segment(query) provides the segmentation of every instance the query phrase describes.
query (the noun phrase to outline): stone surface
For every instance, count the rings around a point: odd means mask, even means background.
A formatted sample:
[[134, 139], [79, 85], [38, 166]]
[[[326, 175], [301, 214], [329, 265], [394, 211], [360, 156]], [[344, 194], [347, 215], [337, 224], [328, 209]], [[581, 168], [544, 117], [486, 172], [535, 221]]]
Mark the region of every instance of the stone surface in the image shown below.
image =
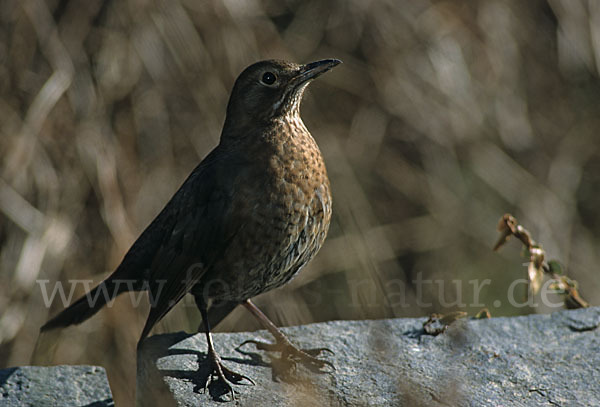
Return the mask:
[[0, 406], [5, 407], [20, 406], [44, 407], [51, 406], [104, 407], [113, 407], [114, 405], [105, 370], [101, 367], [91, 366], [54, 366], [48, 367], [30, 366], [0, 369]]
[[[300, 366], [296, 372], [297, 381], [290, 383], [274, 381], [270, 358], [279, 355], [255, 350], [250, 344], [237, 351], [236, 346], [249, 339], [271, 340], [267, 332], [214, 334], [215, 344], [227, 367], [254, 379], [257, 386], [234, 386], [238, 406], [310, 406], [314, 405], [353, 406], [589, 406], [600, 404], [600, 307], [543, 315], [482, 320], [458, 320], [445, 333], [434, 337], [425, 335], [422, 329], [425, 318], [366, 321], [338, 321], [283, 329], [296, 344], [308, 347], [330, 347], [336, 354], [327, 357], [337, 368], [335, 373], [311, 374]], [[188, 406], [207, 405], [224, 405], [213, 400], [221, 393], [220, 386], [210, 385], [208, 393], [203, 391], [208, 373], [205, 361], [206, 345], [203, 334], [193, 336], [178, 333], [151, 337], [138, 354], [138, 405], [149, 405], [163, 397], [162, 405]]]

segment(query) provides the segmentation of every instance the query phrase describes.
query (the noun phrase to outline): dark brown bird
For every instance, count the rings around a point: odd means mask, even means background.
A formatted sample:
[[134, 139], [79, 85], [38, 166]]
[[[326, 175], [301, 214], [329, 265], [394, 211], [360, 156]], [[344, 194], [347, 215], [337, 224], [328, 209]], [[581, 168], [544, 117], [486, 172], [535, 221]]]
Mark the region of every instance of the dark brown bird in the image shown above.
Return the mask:
[[132, 246], [114, 273], [98, 286], [45, 324], [41, 329], [46, 330], [80, 323], [94, 315], [110, 300], [121, 293], [133, 290], [150, 290], [151, 310], [138, 344], [142, 342], [156, 323], [188, 292], [193, 295], [203, 318], [203, 330], [207, 335], [209, 359], [214, 373], [233, 394], [228, 381], [236, 384], [244, 379], [251, 380], [224, 367], [213, 346], [210, 330], [240, 304], [244, 304], [276, 338], [276, 344], [272, 345], [251, 341], [262, 349], [279, 350], [288, 358], [321, 368], [331, 364], [316, 358], [319, 348], [308, 353], [294, 347], [280, 331], [251, 303], [250, 298], [288, 283], [317, 252], [325, 240], [330, 223], [332, 206], [329, 182], [323, 158], [315, 141], [301, 119], [299, 109], [304, 90], [310, 81], [342, 62], [335, 59], [327, 59], [303, 65], [274, 60], [258, 62], [245, 69], [235, 82], [228, 104], [226, 117], [219, 145], [199, 164], [163, 209]]

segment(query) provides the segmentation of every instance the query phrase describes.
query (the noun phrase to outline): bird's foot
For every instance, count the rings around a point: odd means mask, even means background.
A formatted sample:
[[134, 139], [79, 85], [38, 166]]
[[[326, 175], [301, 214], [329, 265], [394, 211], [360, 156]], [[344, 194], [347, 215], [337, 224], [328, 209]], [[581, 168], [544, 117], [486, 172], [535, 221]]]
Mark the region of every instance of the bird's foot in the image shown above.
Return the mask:
[[335, 371], [334, 365], [328, 361], [320, 359], [317, 356], [325, 353], [334, 354], [330, 349], [326, 348], [301, 349], [295, 346], [284, 336], [277, 338], [277, 343], [270, 343], [254, 340], [248, 340], [239, 345], [239, 348], [247, 344], [254, 344], [258, 350], [270, 352], [281, 352], [281, 359], [273, 359], [274, 377], [280, 376], [284, 378], [289, 377], [296, 369], [296, 365], [299, 363], [306, 367], [313, 372], [324, 373], [324, 368], [328, 367], [331, 371]]
[[207, 379], [205, 386], [205, 392], [212, 383], [219, 383], [226, 390], [221, 395], [228, 393], [231, 395], [230, 401], [236, 400], [233, 389], [230, 383], [237, 385], [244, 384], [244, 380], [255, 386], [255, 382], [251, 378], [233, 371], [224, 366], [220, 357], [214, 350], [210, 349], [208, 356], [209, 361], [212, 370]]

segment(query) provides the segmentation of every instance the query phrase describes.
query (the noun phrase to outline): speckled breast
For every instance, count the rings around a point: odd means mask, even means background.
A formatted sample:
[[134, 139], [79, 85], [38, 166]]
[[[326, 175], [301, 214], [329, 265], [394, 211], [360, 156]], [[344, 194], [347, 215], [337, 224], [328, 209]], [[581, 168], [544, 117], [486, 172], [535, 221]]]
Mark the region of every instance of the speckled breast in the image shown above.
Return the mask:
[[220, 276], [227, 287], [221, 290], [211, 290], [210, 296], [231, 300], [244, 300], [285, 284], [292, 279], [303, 266], [311, 260], [323, 244], [329, 228], [332, 206], [329, 181], [323, 159], [316, 143], [301, 121], [283, 121], [269, 133], [264, 135], [264, 142], [258, 150], [248, 152], [263, 165], [255, 166], [260, 171], [247, 177], [238, 188], [236, 212], [243, 213], [244, 219], [239, 219], [242, 225], [236, 234], [226, 256], [226, 263], [221, 265]]

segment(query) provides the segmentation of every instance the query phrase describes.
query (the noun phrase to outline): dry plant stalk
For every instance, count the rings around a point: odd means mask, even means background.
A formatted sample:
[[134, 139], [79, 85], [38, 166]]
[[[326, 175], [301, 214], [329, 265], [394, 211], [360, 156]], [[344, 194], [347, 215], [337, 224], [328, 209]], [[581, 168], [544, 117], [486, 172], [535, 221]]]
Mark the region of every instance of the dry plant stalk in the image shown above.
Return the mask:
[[456, 311], [445, 314], [435, 313], [431, 314], [428, 319], [423, 325], [423, 329], [426, 334], [434, 336], [444, 333], [451, 324], [460, 319], [467, 317], [467, 313], [462, 311]]
[[548, 275], [553, 281], [550, 285], [550, 289], [559, 294], [564, 295], [564, 302], [567, 309], [586, 308], [590, 306], [580, 295], [577, 288], [577, 282], [564, 274], [562, 267], [556, 260], [551, 260], [545, 263], [545, 253], [540, 244], [537, 244], [532, 238], [530, 232], [520, 225], [514, 216], [505, 213], [500, 220], [498, 225], [498, 229], [501, 235], [498, 241], [494, 247], [495, 252], [509, 240], [511, 236], [514, 236], [522, 242], [526, 250], [526, 254], [529, 258], [528, 270], [529, 288], [530, 292], [534, 295], [539, 291], [542, 283], [544, 274]]
[[[442, 333], [445, 333], [450, 325], [457, 321], [468, 317], [467, 313], [463, 311], [453, 311], [445, 314], [437, 313], [431, 313], [427, 321], [423, 323], [423, 329], [426, 334], [436, 336]], [[470, 319], [487, 319], [491, 318], [491, 314], [487, 308], [483, 308], [474, 316]]]

